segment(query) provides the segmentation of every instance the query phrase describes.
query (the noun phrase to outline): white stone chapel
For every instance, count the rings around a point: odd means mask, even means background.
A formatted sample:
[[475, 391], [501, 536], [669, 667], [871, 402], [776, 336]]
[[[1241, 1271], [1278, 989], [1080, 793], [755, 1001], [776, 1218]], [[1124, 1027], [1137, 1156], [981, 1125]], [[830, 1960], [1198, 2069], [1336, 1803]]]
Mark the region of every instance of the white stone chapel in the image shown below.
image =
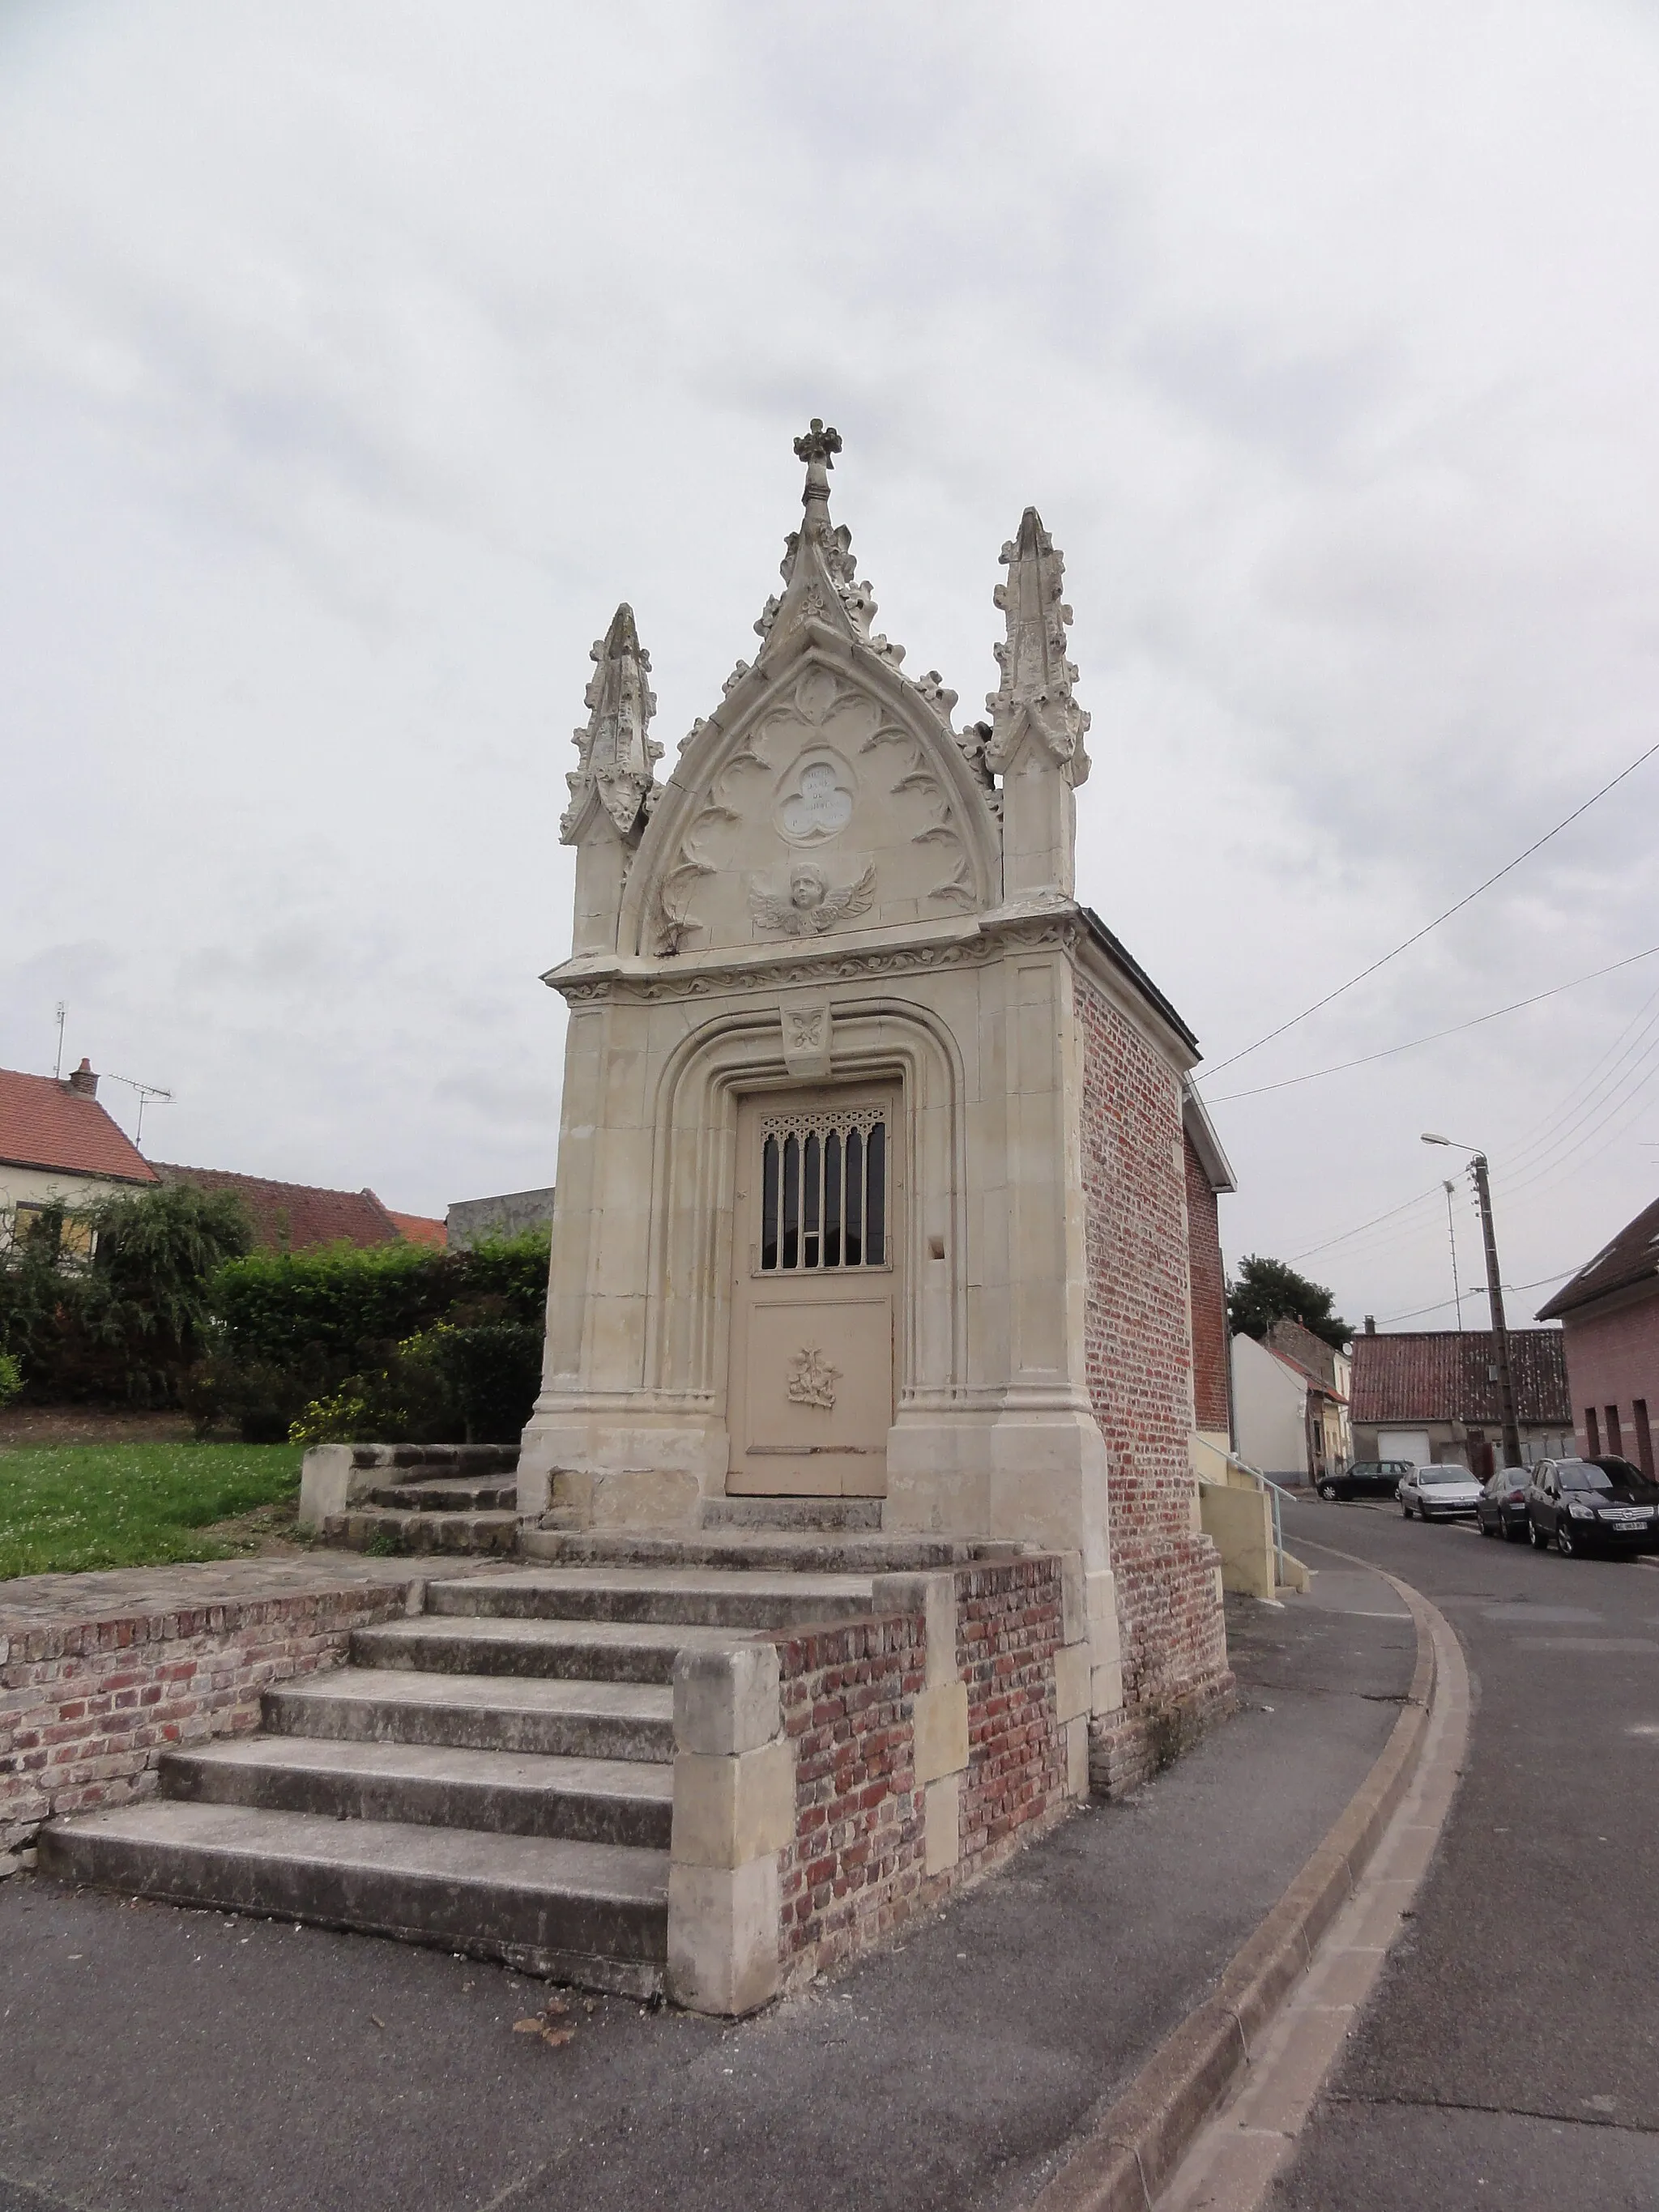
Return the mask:
[[554, 1529], [694, 1531], [710, 1500], [878, 1500], [880, 1528], [1079, 1552], [1087, 1577], [1097, 1757], [1214, 1708], [1229, 1692], [1216, 1552], [1198, 1528], [1182, 1117], [1183, 1078], [1198, 1057], [1190, 1031], [1113, 933], [1074, 897], [1075, 792], [1090, 770], [1066, 643], [1061, 557], [1033, 508], [1002, 550], [1000, 681], [986, 720], [955, 726], [956, 695], [871, 629], [876, 607], [829, 505], [837, 433], [816, 421], [794, 447], [805, 467], [804, 515], [757, 629], [762, 641], [659, 782], [648, 660], [625, 605], [598, 645], [562, 836], [578, 854], [573, 954], [545, 977], [569, 1005], [543, 1388], [522, 1443], [519, 1509]]

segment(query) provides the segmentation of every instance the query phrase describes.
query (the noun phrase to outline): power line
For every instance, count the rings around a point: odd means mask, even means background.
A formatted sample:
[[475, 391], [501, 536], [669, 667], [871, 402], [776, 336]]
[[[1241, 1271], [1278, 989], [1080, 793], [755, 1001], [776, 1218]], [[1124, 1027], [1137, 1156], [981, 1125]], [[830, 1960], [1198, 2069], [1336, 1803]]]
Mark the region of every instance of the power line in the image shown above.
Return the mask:
[[1402, 1053], [1444, 1038], [1540, 1002], [1654, 956], [1659, 945], [1560, 985], [1431, 1034], [1310, 1073], [1206, 1100], [1206, 1104], [1215, 1105], [1293, 1087]]
[[[1561, 1269], [1530, 1282], [1520, 1285], [1510, 1284], [1502, 1286], [1506, 1292], [1517, 1292], [1559, 1282], [1572, 1270]], [[1434, 1304], [1385, 1318], [1380, 1326], [1386, 1327], [1395, 1322], [1443, 1310], [1455, 1302], [1447, 1298]], [[1470, 1295], [1484, 1297], [1487, 1295], [1486, 1286], [1483, 1284], [1474, 1285]]]
[[1290, 1255], [1291, 1261], [1310, 1257], [1334, 1246], [1348, 1241], [1437, 1195], [1442, 1186], [1437, 1182], [1424, 1192], [1351, 1231], [1328, 1239], [1323, 1243]]
[[1211, 1076], [1249, 1056], [1311, 1016], [1379, 970], [1462, 909], [1553, 839], [1659, 750], [1658, 739], [1602, 787], [1522, 852], [1449, 907], [1361, 971], [1246, 1048], [1218, 1062], [1208, 1071]]

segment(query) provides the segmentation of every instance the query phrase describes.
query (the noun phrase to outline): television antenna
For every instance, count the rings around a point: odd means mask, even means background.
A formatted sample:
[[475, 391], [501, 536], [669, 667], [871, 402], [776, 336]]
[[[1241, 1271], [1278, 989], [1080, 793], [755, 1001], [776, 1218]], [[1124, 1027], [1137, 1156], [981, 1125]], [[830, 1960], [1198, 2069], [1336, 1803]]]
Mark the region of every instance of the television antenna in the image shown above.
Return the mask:
[[171, 1091], [157, 1086], [150, 1085], [112, 1073], [108, 1079], [133, 1090], [138, 1096], [137, 1120], [134, 1139], [135, 1146], [141, 1148], [143, 1119], [145, 1107], [151, 1103], [175, 1103], [175, 1096]]
[[54, 1069], [54, 1080], [61, 1081], [64, 1030], [67, 1008], [65, 1001], [58, 1000], [54, 1007], [57, 1031], [57, 1051]]

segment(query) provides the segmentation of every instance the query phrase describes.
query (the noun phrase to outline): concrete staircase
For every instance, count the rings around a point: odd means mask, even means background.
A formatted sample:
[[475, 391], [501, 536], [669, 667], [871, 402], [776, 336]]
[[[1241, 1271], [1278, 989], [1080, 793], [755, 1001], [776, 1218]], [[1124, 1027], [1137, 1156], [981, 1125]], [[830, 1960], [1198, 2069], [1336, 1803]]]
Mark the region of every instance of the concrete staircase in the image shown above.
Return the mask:
[[62, 1879], [182, 1902], [372, 1932], [497, 1960], [526, 1972], [642, 1997], [661, 1990], [665, 1963], [674, 1743], [672, 1669], [676, 1653], [750, 1632], [855, 1616], [870, 1609], [873, 1571], [921, 1562], [914, 1545], [889, 1546], [860, 1572], [817, 1567], [812, 1554], [883, 1541], [870, 1530], [756, 1525], [741, 1512], [671, 1559], [603, 1558], [431, 1581], [422, 1613], [355, 1633], [347, 1665], [267, 1692], [260, 1734], [167, 1753], [155, 1799], [48, 1825], [40, 1839], [42, 1869]]
[[364, 1496], [321, 1520], [320, 1533], [325, 1541], [341, 1547], [393, 1554], [512, 1553], [519, 1528], [515, 1449], [453, 1447], [441, 1458], [439, 1448], [427, 1448], [405, 1468], [389, 1469], [385, 1478], [374, 1482]]

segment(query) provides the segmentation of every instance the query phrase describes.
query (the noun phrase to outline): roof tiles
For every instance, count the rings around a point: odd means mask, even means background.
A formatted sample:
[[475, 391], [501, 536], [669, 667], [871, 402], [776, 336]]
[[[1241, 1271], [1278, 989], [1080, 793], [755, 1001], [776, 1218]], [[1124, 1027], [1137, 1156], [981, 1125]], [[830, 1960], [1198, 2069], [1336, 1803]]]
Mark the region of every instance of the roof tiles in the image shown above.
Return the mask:
[[157, 1179], [155, 1172], [96, 1097], [73, 1089], [66, 1080], [0, 1069], [0, 1163], [146, 1186]]
[[[1497, 1356], [1492, 1331], [1360, 1334], [1353, 1339], [1351, 1417], [1357, 1425], [1414, 1420], [1454, 1421], [1496, 1425], [1501, 1419], [1498, 1384], [1491, 1371]], [[1558, 1329], [1509, 1330], [1510, 1365], [1520, 1423], [1569, 1425], [1571, 1419], [1563, 1337]]]

